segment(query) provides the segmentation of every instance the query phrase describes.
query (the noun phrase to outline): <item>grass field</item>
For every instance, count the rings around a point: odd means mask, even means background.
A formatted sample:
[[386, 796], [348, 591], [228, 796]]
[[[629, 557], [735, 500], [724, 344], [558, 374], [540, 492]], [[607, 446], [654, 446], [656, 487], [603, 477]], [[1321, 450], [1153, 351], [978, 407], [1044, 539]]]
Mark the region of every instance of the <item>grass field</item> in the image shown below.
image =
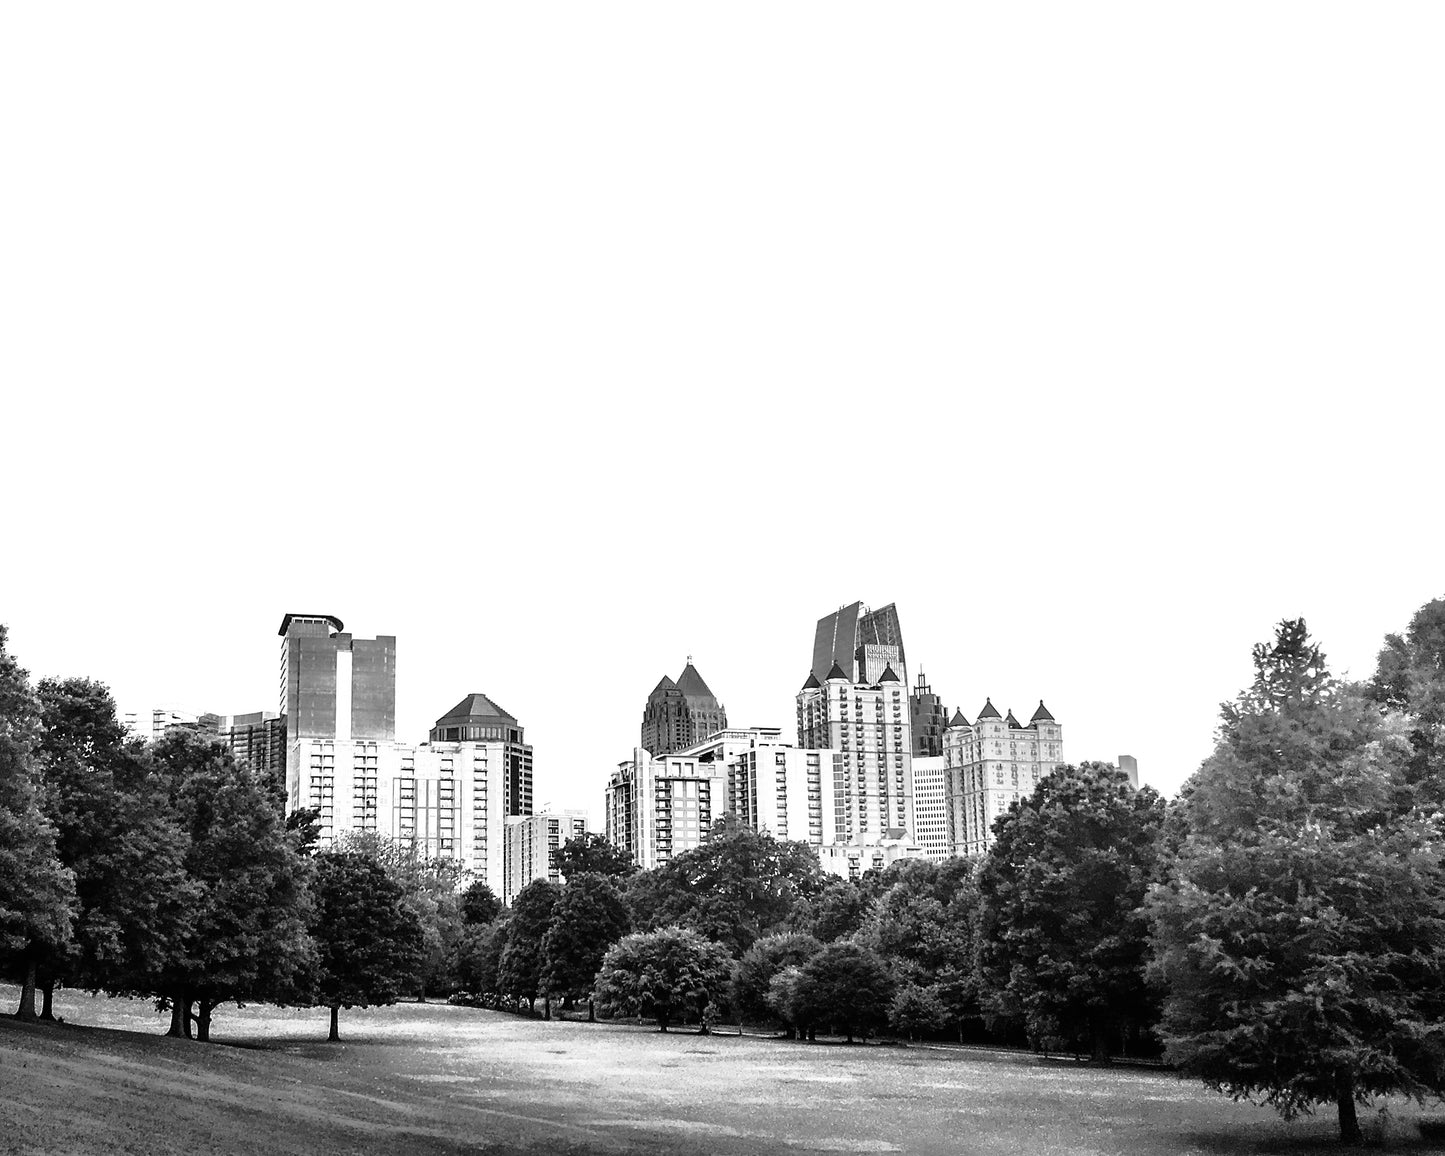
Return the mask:
[[[474, 1009], [428, 1004], [341, 1013], [341, 1044], [327, 1044], [325, 1010], [219, 1009], [210, 1045], [161, 1038], [167, 1022], [146, 1003], [64, 992], [55, 1001], [64, 1025], [31, 1026], [0, 1020], [0, 1153], [298, 1153], [303, 1154], [517, 1152], [554, 1153], [1037, 1153], [1043, 1156], [1108, 1153], [1298, 1153], [1336, 1149], [1332, 1114], [1286, 1124], [1267, 1109], [1235, 1104], [1165, 1073], [1090, 1068], [1011, 1055], [942, 1048], [804, 1044], [747, 1036], [677, 1034], [630, 1026], [532, 1021]], [[1394, 1103], [1385, 1118], [1364, 1114], [1366, 1132], [1398, 1149], [1424, 1150], [1414, 1131], [1415, 1107]], [[17, 991], [0, 985], [0, 1008], [14, 1010]]]

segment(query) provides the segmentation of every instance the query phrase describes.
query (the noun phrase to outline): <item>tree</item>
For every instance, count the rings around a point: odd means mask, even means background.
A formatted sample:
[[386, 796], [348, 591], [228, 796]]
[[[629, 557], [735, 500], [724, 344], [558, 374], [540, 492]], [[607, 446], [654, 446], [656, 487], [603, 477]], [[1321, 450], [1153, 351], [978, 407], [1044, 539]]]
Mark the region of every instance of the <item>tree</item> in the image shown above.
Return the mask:
[[359, 853], [329, 852], [317, 855], [312, 929], [318, 955], [317, 994], [321, 1003], [330, 1009], [329, 1041], [337, 1042], [339, 1009], [390, 1004], [414, 974], [423, 945], [422, 927], [407, 903], [401, 886], [389, 878], [380, 864]]
[[700, 847], [682, 853], [652, 873], [650, 910], [635, 912], [642, 926], [654, 927], [675, 925], [693, 928], [709, 939], [725, 944], [734, 955], [740, 955], [761, 936], [785, 929], [795, 903], [820, 891], [825, 881], [815, 853], [807, 844], [780, 840], [723, 817]]
[[774, 977], [786, 968], [799, 966], [817, 953], [823, 945], [814, 936], [795, 932], [767, 936], [754, 943], [733, 966], [731, 991], [733, 1008], [742, 1020], [765, 1021], [774, 1018], [778, 1010], [769, 998]]
[[465, 927], [457, 951], [457, 976], [462, 989], [473, 994], [477, 999], [495, 1008], [500, 1007], [502, 991], [500, 980], [500, 963], [508, 938], [510, 914], [505, 909], [493, 923], [482, 925], [473, 924]]
[[1151, 788], [1134, 789], [1123, 772], [1102, 763], [1057, 767], [995, 824], [996, 840], [980, 868], [980, 978], [994, 1011], [1020, 1018], [1035, 1045], [1055, 1041], [1089, 1049], [1096, 1063], [1108, 1062], [1113, 1041], [1153, 1005], [1145, 979], [1149, 927], [1141, 909], [1155, 864], [1165, 805]]
[[1385, 709], [1401, 715], [1407, 720], [1412, 752], [1406, 767], [1405, 803], [1445, 809], [1445, 599], [1436, 599], [1422, 607], [1414, 616], [1405, 635], [1389, 634], [1379, 655], [1377, 673], [1367, 689], [1370, 698]]
[[57, 980], [115, 994], [147, 990], [167, 951], [188, 928], [196, 890], [184, 873], [187, 839], [166, 814], [166, 801], [135, 746], [127, 743], [109, 692], [103, 685], [84, 678], [42, 679], [37, 688], [41, 727], [37, 755], [41, 772], [43, 809], [57, 830], [57, 855], [75, 874], [78, 906], [73, 942], [65, 950], [48, 952], [38, 972], [44, 1001], [41, 1018], [50, 1020], [52, 993]]
[[855, 943], [844, 941], [824, 945], [820, 951], [799, 967], [799, 973], [784, 1006], [794, 1024], [841, 1027], [848, 1043], [854, 1042], [855, 1033], [866, 1033], [882, 1026], [886, 1021], [895, 986], [885, 962], [872, 950]]
[[830, 942], [852, 936], [861, 928], [870, 910], [870, 898], [856, 882], [830, 875], [815, 894], [799, 899], [794, 906], [789, 919], [789, 925], [794, 931], [814, 936], [819, 942]]
[[550, 996], [544, 971], [545, 956], [543, 942], [551, 923], [554, 909], [563, 891], [558, 885], [538, 878], [522, 889], [513, 901], [506, 945], [500, 959], [498, 981], [500, 990], [513, 1000], [526, 1000], [530, 1011], [539, 995], [544, 998], [544, 1018], [550, 1019]]
[[655, 1018], [662, 1032], [691, 1012], [702, 1018], [707, 1004], [720, 1001], [729, 978], [731, 962], [727, 949], [687, 928], [671, 927], [626, 936], [608, 951], [597, 979], [596, 995], [605, 1015], [640, 1015]]
[[639, 867], [628, 854], [612, 844], [605, 836], [593, 833], [584, 834], [567, 840], [552, 853], [552, 863], [559, 871], [565, 881], [569, 882], [576, 876], [583, 874], [597, 874], [625, 878], [637, 872]]
[[931, 986], [909, 984], [896, 992], [889, 1005], [888, 1020], [894, 1030], [907, 1035], [910, 1039], [939, 1030], [950, 1018], [949, 1010], [937, 989]]
[[568, 1000], [588, 999], [589, 1022], [595, 1019], [594, 983], [608, 949], [630, 930], [630, 914], [614, 877], [589, 873], [574, 875], [558, 897], [542, 942], [545, 989]]
[[467, 926], [485, 925], [494, 922], [502, 912], [503, 905], [489, 886], [481, 880], [477, 880], [468, 886], [462, 894], [460, 904], [460, 912], [463, 924]]
[[155, 992], [173, 1007], [172, 1035], [187, 1033], [194, 1004], [198, 1040], [208, 1040], [212, 1013], [222, 1002], [272, 999], [282, 1003], [302, 1000], [315, 964], [315, 949], [309, 933], [312, 863], [299, 849], [264, 784], [247, 768], [237, 764], [227, 747], [185, 728], [174, 728], [152, 744], [149, 753], [157, 780], [168, 785], [171, 815], [189, 840], [184, 859], [186, 875], [196, 889], [187, 933], [170, 947], [155, 979]]
[[33, 1022], [37, 964], [45, 956], [64, 950], [71, 940], [75, 903], [74, 874], [61, 863], [56, 851], [56, 830], [40, 809], [36, 789], [36, 751], [39, 741], [39, 709], [26, 674], [7, 651], [7, 629], [0, 625], [0, 954], [22, 978], [22, 994], [16, 1018]]
[[424, 1000], [429, 994], [456, 989], [456, 977], [453, 972], [465, 923], [458, 887], [466, 872], [461, 861], [447, 857], [426, 858], [419, 855], [412, 840], [390, 838], [373, 831], [348, 831], [336, 838], [335, 849], [362, 854], [380, 864], [390, 878], [402, 888], [406, 905], [411, 909], [423, 930], [423, 945], [416, 971], [406, 987]]
[[1407, 719], [1378, 713], [1361, 689], [1333, 678], [1300, 620], [1280, 625], [1273, 643], [1254, 647], [1254, 684], [1224, 708], [1216, 749], [1187, 784], [1182, 805], [1187, 831], [1167, 879], [1149, 895], [1157, 976], [1168, 985], [1162, 1028], [1167, 1058], [1216, 1089], [1237, 1098], [1263, 1099], [1288, 1118], [1319, 1103], [1336, 1105], [1342, 1141], [1360, 1142], [1356, 1103], [1389, 1093], [1445, 1095], [1445, 867], [1440, 816], [1419, 808], [1398, 812], [1415, 753]]

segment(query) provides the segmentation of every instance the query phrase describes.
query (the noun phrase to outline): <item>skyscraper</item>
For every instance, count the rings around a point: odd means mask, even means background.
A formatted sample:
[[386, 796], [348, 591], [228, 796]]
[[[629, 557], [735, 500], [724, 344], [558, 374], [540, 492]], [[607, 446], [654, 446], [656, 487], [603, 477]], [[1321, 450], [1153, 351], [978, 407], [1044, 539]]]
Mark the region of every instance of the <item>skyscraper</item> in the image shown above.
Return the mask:
[[834, 768], [833, 804], [835, 841], [861, 842], [912, 835], [914, 823], [912, 791], [912, 745], [905, 687], [889, 663], [873, 684], [852, 680], [840, 663], [834, 662], [821, 681], [811, 673], [797, 697], [798, 744], [801, 748], [834, 750], [841, 754], [841, 765]]
[[885, 668], [891, 666], [895, 677], [907, 684], [906, 661], [896, 608], [893, 602], [873, 612], [858, 601], [818, 620], [816, 629], [811, 673], [822, 684], [828, 677], [828, 673], [836, 663], [851, 682], [873, 685], [879, 681]]
[[684, 750], [727, 728], [726, 712], [698, 672], [688, 655], [686, 666], [676, 682], [665, 675], [648, 697], [641, 727], [641, 747], [655, 756]]
[[1041, 701], [1027, 726], [1018, 721], [1011, 710], [1002, 717], [989, 699], [973, 724], [957, 711], [944, 737], [944, 787], [949, 842], [954, 855], [968, 856], [986, 853], [993, 842], [992, 823], [1017, 800], [1028, 797], [1039, 781], [1063, 762], [1061, 727]]
[[300, 744], [307, 739], [354, 740], [390, 743], [395, 740], [395, 636], [380, 636], [374, 640], [356, 639], [344, 632], [343, 621], [332, 615], [287, 613], [278, 632], [281, 637], [280, 704], [287, 742], [286, 783], [289, 806], [295, 807], [300, 794]]
[[915, 757], [941, 758], [943, 751], [943, 736], [948, 724], [948, 715], [940, 697], [932, 692], [921, 670], [918, 675], [916, 687], [910, 691], [909, 706], [912, 731], [913, 753]]

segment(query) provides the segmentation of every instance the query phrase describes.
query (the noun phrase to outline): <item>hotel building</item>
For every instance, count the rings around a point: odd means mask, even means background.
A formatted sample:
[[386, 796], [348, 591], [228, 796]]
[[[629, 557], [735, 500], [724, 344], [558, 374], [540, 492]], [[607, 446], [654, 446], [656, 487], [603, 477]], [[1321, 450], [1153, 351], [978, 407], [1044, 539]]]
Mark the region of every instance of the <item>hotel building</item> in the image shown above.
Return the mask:
[[954, 855], [968, 856], [985, 854], [993, 842], [992, 825], [1017, 800], [1027, 797], [1039, 781], [1063, 762], [1062, 729], [1041, 701], [1027, 726], [1019, 722], [1010, 710], [1002, 717], [989, 699], [973, 724], [957, 711], [944, 737], [944, 783], [948, 841]]

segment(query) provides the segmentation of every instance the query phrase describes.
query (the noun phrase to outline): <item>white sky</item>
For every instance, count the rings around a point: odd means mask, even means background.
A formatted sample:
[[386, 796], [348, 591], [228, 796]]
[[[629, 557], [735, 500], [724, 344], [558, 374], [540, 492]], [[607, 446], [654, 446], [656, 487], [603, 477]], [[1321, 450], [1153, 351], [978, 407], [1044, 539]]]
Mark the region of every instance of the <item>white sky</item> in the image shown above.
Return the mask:
[[1159, 4], [483, 4], [7, 5], [0, 20], [0, 369], [5, 477], [0, 609], [15, 654], [35, 675], [85, 673], [109, 682], [122, 705], [236, 712], [275, 707], [280, 617], [287, 611], [336, 613], [357, 636], [398, 635], [399, 738], [413, 742], [464, 693], [485, 692], [519, 717], [536, 749], [537, 799], [599, 811], [605, 777], [636, 741], [645, 695], [691, 655], [736, 724], [792, 725], [817, 617], [847, 602], [898, 603], [911, 668], [972, 717], [986, 698], [1027, 718], [1041, 696], [1063, 725], [1069, 760], [1137, 755], [1144, 780], [1171, 794], [1210, 749], [1218, 705], [1250, 679], [1249, 649], [1283, 617], [1304, 615], [1336, 667], [1367, 676], [1383, 638], [1445, 588], [1439, 456], [1445, 303], [1445, 8], [1438, 4]]

